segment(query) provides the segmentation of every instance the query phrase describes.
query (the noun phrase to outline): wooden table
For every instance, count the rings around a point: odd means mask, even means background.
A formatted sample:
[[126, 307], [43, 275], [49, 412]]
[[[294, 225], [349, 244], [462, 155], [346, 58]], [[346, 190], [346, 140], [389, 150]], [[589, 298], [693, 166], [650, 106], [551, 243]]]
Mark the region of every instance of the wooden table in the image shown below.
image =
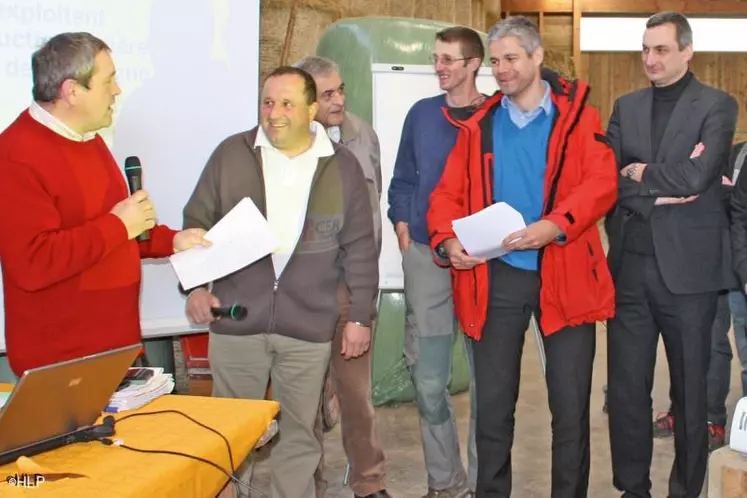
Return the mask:
[[[6, 477], [19, 473], [16, 463], [0, 466], [0, 495], [4, 498], [26, 497], [93, 498], [105, 497], [140, 498], [213, 498], [226, 486], [227, 476], [208, 464], [182, 456], [158, 454], [146, 454], [115, 446], [107, 446], [99, 442], [78, 443], [40, 454], [32, 457], [33, 462], [58, 473], [81, 474], [86, 477], [67, 477], [54, 481], [46, 480], [33, 488], [12, 486], [6, 482]], [[164, 410], [178, 410], [221, 433], [230, 443], [235, 466], [239, 466], [253, 448], [279, 411], [279, 405], [276, 401], [231, 399], [194, 396], [169, 395], [159, 398], [139, 409], [115, 414], [115, 420], [131, 413], [143, 413]], [[219, 436], [178, 414], [168, 413], [131, 418], [115, 424], [116, 433], [112, 438], [132, 447], [141, 449], [174, 451], [200, 457], [213, 462], [230, 471], [228, 451], [225, 441]], [[0, 390], [7, 390], [8, 386], [0, 384]]]

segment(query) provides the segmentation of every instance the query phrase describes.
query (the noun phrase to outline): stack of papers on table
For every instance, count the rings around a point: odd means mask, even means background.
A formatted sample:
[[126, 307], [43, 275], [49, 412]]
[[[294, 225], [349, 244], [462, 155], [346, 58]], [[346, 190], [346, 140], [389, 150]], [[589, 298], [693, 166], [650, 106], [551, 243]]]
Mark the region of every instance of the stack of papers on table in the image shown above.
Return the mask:
[[114, 393], [108, 405], [104, 411], [114, 413], [127, 410], [134, 410], [161, 396], [172, 392], [175, 384], [172, 374], [164, 374], [163, 368], [147, 368], [155, 373], [146, 383], [131, 383], [125, 388]]

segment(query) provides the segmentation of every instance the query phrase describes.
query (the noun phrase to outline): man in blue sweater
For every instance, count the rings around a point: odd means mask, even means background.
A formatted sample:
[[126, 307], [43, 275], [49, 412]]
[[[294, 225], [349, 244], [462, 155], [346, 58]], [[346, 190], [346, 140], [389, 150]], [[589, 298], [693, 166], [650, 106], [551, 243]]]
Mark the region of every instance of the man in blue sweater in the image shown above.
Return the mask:
[[[470, 382], [471, 413], [468, 455], [469, 465], [468, 479], [462, 464], [454, 416], [448, 392], [454, 339], [458, 329], [454, 313], [449, 269], [437, 266], [433, 260], [426, 223], [430, 194], [439, 181], [449, 154], [456, 140], [458, 130], [445, 118], [444, 109], [464, 120], [485, 100], [476, 87], [475, 79], [484, 57], [483, 41], [477, 32], [465, 27], [451, 27], [436, 34], [433, 60], [440, 87], [446, 93], [418, 101], [409, 111], [405, 119], [393, 176], [388, 193], [389, 205], [388, 216], [395, 228], [402, 254], [407, 313], [405, 351], [417, 396], [424, 456], [428, 475], [428, 492], [423, 498], [451, 498], [468, 496], [475, 487], [477, 470], [474, 437], [475, 418], [473, 381]], [[469, 364], [472, 371], [471, 341], [465, 336]]]
[[[615, 205], [618, 179], [614, 152], [603, 133], [598, 112], [587, 103], [589, 85], [579, 80], [568, 80], [543, 66], [544, 51], [537, 26], [524, 16], [502, 19], [488, 33], [488, 47], [493, 76], [501, 88], [466, 120], [454, 121], [460, 129], [455, 147], [448, 158], [441, 179], [431, 195], [427, 217], [431, 247], [437, 265], [451, 268], [456, 315], [466, 335], [473, 339], [477, 416], [477, 449], [478, 471], [476, 495], [481, 498], [512, 497], [512, 450], [514, 442], [514, 414], [520, 386], [522, 352], [532, 313], [538, 319], [546, 362], [546, 381], [552, 421], [552, 490], [546, 495], [555, 498], [587, 498], [590, 462], [589, 401], [596, 339], [595, 322], [614, 317], [614, 289], [596, 222]], [[466, 254], [452, 227], [454, 220], [475, 214], [501, 201], [519, 211], [527, 226], [502, 238], [506, 255], [488, 259]]]

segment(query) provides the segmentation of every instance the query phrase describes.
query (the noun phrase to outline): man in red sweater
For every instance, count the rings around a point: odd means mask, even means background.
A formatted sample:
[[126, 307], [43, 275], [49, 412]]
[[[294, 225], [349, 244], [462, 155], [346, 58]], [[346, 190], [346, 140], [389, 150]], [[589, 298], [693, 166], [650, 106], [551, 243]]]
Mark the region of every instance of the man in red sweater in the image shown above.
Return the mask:
[[[156, 213], [147, 193], [141, 190], [130, 196], [117, 164], [97, 130], [111, 126], [113, 104], [120, 91], [115, 78], [115, 68], [107, 44], [87, 33], [63, 33], [52, 38], [32, 56], [33, 102], [0, 136], [0, 213], [0, 259], [2, 263], [7, 355], [14, 374], [21, 375], [25, 370], [141, 342], [139, 310], [140, 258], [168, 256], [196, 245], [209, 245], [201, 229], [178, 232], [156, 223]], [[135, 237], [150, 229], [150, 240], [138, 242]]]

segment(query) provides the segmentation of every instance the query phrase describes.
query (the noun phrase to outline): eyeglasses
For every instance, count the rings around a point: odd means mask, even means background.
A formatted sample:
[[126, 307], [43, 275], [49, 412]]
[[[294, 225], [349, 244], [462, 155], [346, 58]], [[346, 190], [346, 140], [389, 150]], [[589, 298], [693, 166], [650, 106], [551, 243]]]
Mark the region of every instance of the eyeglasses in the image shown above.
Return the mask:
[[440, 62], [445, 66], [452, 66], [455, 62], [460, 61], [472, 59], [473, 57], [454, 58], [450, 56], [444, 56], [440, 57], [434, 54], [430, 58], [433, 65], [435, 65]]

